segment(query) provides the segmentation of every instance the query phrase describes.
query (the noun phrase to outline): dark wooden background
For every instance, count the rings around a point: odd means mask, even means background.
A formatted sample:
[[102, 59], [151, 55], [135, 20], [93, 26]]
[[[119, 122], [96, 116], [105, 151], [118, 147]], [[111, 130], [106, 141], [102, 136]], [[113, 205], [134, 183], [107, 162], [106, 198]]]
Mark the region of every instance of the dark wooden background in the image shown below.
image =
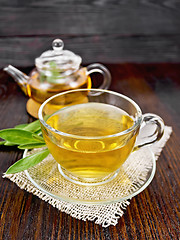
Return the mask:
[[108, 63], [131, 62], [180, 62], [180, 0], [135, 0], [131, 1], [127, 0], [30, 0], [26, 1], [22, 0], [0, 0], [0, 68], [7, 64], [12, 64], [16, 66], [34, 66], [34, 57], [36, 57], [45, 50], [50, 49], [52, 40], [58, 37], [63, 39], [65, 43], [65, 48], [73, 51], [82, 56], [83, 63], [98, 62]]

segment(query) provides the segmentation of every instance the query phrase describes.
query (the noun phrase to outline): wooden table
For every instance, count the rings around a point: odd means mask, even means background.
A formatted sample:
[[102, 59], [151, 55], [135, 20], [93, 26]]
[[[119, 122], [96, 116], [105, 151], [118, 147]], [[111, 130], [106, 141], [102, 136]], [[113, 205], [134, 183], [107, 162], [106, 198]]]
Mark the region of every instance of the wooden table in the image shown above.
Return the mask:
[[[152, 112], [161, 116], [164, 120], [166, 124], [173, 127], [173, 134], [163, 150], [157, 164], [156, 174], [151, 184], [141, 193], [132, 199], [123, 217], [120, 218], [117, 225], [106, 228], [94, 224], [94, 222], [76, 220], [68, 215], [59, 211], [37, 197], [20, 189], [13, 183], [6, 179], [1, 178], [0, 185], [0, 239], [6, 240], [13, 239], [38, 239], [66, 239], [134, 239], [177, 239], [180, 235], [179, 229], [180, 225], [179, 219], [180, 189], [179, 185], [180, 159], [180, 73], [180, 64], [119, 64], [114, 65], [110, 64], [106, 66], [111, 70], [113, 81], [110, 89], [124, 94], [135, 100], [141, 107], [144, 112]], [[27, 99], [13, 80], [4, 72], [0, 70], [0, 129], [13, 127], [18, 124], [29, 122], [33, 120], [26, 112], [25, 106]], [[13, 163], [22, 156], [22, 152], [18, 151], [14, 148], [0, 147], [0, 176]], [[28, 73], [31, 70], [26, 68], [24, 71]]]

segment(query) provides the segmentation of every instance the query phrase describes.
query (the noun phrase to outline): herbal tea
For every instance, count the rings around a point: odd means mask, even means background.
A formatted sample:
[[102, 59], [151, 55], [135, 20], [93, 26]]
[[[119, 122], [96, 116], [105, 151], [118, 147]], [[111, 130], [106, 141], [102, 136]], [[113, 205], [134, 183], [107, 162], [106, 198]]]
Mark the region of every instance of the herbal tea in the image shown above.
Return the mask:
[[32, 98], [36, 101], [40, 103], [44, 102], [46, 99], [52, 96], [57, 93], [65, 91], [76, 88], [90, 88], [91, 86], [91, 81], [90, 77], [86, 75], [86, 68], [82, 68], [76, 74], [72, 74], [70, 78], [65, 78], [64, 83], [58, 83], [58, 80], [54, 82], [48, 81], [46, 81], [46, 78], [43, 80], [40, 79], [40, 74], [38, 74], [35, 70], [32, 74], [30, 80], [27, 85], [27, 90], [28, 96]]
[[64, 108], [55, 113], [49, 117], [46, 124], [64, 133], [58, 134], [52, 131], [48, 134], [43, 127], [43, 134], [47, 145], [54, 158], [61, 166], [63, 168], [72, 174], [76, 177], [86, 179], [87, 181], [91, 181], [91, 179], [97, 179], [105, 177], [119, 169], [133, 149], [137, 133], [133, 131], [122, 136], [111, 136], [129, 128], [134, 124], [133, 120], [126, 112], [119, 108], [108, 104], [91, 102], [91, 103], [80, 104]]

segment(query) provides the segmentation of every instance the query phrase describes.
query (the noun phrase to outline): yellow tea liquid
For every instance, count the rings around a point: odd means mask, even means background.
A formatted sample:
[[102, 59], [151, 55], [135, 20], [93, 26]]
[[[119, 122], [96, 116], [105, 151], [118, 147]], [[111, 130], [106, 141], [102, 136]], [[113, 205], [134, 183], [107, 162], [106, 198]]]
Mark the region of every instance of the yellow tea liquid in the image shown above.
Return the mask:
[[[47, 122], [50, 126], [62, 132], [62, 134], [58, 134], [51, 131], [42, 130], [47, 145], [55, 160], [66, 170], [76, 177], [85, 179], [90, 182], [93, 179], [99, 179], [107, 177], [110, 174], [115, 172], [125, 161], [132, 150], [135, 142], [136, 134], [133, 132], [125, 134], [122, 136], [108, 136], [113, 135], [123, 131], [131, 127], [134, 123], [133, 119], [124, 111], [117, 107], [108, 104], [91, 102], [93, 103], [85, 103], [64, 108], [50, 116]], [[73, 134], [69, 136], [63, 133]]]
[[40, 81], [40, 77], [38, 72], [34, 71], [31, 76], [29, 83], [28, 81], [27, 90], [28, 96], [40, 103], [42, 103], [47, 99], [52, 96], [58, 93], [69, 90], [81, 88], [91, 88], [91, 81], [90, 77], [86, 75], [87, 71], [86, 72], [86, 68], [82, 68], [76, 73], [75, 72], [69, 79], [65, 79], [64, 83], [50, 83], [46, 81], [42, 82]]

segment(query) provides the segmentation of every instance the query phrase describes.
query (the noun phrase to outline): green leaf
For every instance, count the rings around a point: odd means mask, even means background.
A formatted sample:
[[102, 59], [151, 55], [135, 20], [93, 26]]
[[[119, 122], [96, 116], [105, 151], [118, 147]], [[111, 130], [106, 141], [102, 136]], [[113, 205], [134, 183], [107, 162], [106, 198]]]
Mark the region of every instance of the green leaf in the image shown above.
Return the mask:
[[40, 136], [36, 134], [31, 135], [36, 139], [41, 142], [45, 142], [44, 141], [43, 137]]
[[7, 169], [6, 174], [12, 174], [26, 170], [29, 168], [34, 166], [39, 163], [45, 158], [48, 156], [49, 152], [49, 151], [50, 150], [47, 149], [43, 150], [37, 153], [35, 153], [31, 155], [21, 159], [8, 168], [8, 171]]
[[14, 146], [17, 145], [13, 143], [8, 141], [5, 141], [4, 145], [7, 146]]
[[27, 124], [28, 125], [24, 127], [26, 128], [22, 129], [28, 131], [33, 132], [37, 131], [41, 129], [40, 122], [41, 121], [37, 120], [31, 123]]
[[0, 141], [0, 146], [5, 144], [7, 142], [5, 141]]
[[9, 129], [0, 130], [0, 138], [1, 138], [7, 141], [15, 144], [18, 145], [30, 143], [36, 143], [41, 141], [39, 140], [32, 135], [36, 135], [32, 133], [31, 132], [20, 129], [14, 129], [16, 128], [12, 129], [11, 128]]
[[42, 134], [42, 133], [41, 129], [38, 130], [33, 133], [39, 134], [37, 135], [41, 134]]
[[44, 143], [33, 143], [31, 144], [23, 144], [18, 146], [19, 149], [29, 149], [38, 148], [46, 146], [46, 144]]
[[50, 60], [49, 65], [51, 68], [52, 70], [53, 68], [53, 70], [57, 68], [57, 65], [55, 61], [51, 61]]
[[16, 125], [14, 128], [20, 129], [24, 129], [28, 124], [18, 124], [20, 125]]

